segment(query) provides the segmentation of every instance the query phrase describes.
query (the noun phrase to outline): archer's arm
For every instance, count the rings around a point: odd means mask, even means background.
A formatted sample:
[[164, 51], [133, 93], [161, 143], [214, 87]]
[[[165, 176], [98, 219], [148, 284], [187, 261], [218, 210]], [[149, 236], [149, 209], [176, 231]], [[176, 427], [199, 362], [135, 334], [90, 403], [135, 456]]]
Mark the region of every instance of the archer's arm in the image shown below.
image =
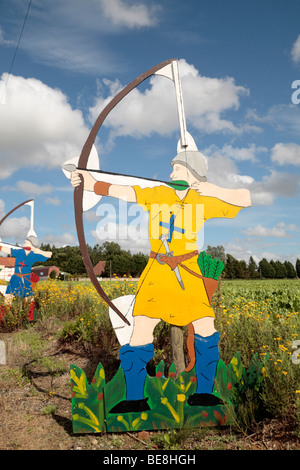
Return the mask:
[[71, 174], [71, 183], [73, 187], [78, 187], [81, 183], [81, 177], [83, 178], [84, 184], [84, 190], [90, 191], [94, 191], [96, 194], [109, 196], [127, 201], [128, 202], [136, 202], [136, 195], [134, 190], [132, 186], [126, 185], [119, 185], [107, 183], [95, 180], [88, 171], [77, 170]]
[[1, 251], [10, 255], [11, 253], [11, 248], [7, 246], [4, 246], [0, 241], [0, 251]]
[[211, 183], [205, 182], [196, 182], [190, 187], [196, 190], [200, 195], [214, 197], [219, 199], [230, 204], [242, 207], [251, 207], [251, 199], [249, 190], [245, 189], [229, 189], [220, 187]]
[[52, 256], [52, 252], [50, 251], [45, 251], [41, 250], [38, 248], [34, 248], [34, 252], [37, 254], [44, 256], [47, 258], [51, 258]]

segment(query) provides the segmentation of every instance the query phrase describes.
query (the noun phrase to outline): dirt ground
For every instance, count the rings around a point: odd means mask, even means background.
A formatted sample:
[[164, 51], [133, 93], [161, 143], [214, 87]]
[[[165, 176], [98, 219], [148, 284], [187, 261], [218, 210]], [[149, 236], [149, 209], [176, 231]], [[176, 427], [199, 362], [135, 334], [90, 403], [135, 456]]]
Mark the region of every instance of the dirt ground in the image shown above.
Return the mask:
[[[13, 340], [14, 333], [0, 333], [0, 340], [5, 341], [7, 352], [7, 361], [5, 365], [0, 365], [0, 450], [152, 450], [228, 450], [291, 450], [300, 449], [300, 443], [287, 417], [286, 422], [271, 420], [260, 423], [255, 431], [248, 435], [229, 428], [200, 428], [193, 430], [164, 431], [112, 434], [91, 434], [79, 435], [73, 434], [72, 429], [69, 366], [73, 363], [85, 370], [90, 381], [92, 372], [96, 367], [96, 358], [72, 346], [61, 346], [54, 336], [46, 338], [46, 343], [42, 355], [56, 364], [54, 368], [39, 364], [26, 358], [26, 346], [16, 345]], [[64, 370], [57, 372], [57, 364], [65, 364]]]

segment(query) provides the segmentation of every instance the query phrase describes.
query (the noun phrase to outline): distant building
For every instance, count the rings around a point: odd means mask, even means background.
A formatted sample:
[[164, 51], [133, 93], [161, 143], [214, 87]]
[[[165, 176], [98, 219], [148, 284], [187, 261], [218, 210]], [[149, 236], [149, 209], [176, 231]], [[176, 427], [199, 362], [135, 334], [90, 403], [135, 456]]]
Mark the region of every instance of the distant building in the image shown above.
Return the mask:
[[14, 273], [15, 269], [15, 258], [11, 257], [0, 257], [0, 280], [9, 281], [10, 281], [11, 277]]
[[51, 273], [54, 271], [55, 271], [57, 277], [59, 276], [60, 272], [59, 268], [55, 266], [36, 266], [38, 267], [33, 267], [31, 271], [37, 276], [41, 279], [39, 280], [45, 280], [49, 278]]
[[105, 261], [99, 261], [95, 267], [94, 268], [94, 272], [96, 276], [100, 276], [104, 273], [105, 269], [106, 263]]

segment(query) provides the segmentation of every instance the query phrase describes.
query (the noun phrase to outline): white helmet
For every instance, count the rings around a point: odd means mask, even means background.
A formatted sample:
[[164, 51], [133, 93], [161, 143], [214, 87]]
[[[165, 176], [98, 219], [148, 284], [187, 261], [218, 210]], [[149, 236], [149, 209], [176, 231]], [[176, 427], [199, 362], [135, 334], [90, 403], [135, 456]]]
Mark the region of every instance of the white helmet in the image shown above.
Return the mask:
[[189, 169], [194, 176], [200, 181], [207, 182], [207, 173], [208, 167], [206, 158], [201, 152], [197, 151], [185, 150], [187, 151], [181, 151], [175, 156], [171, 162], [172, 166], [177, 163], [182, 165]]
[[33, 236], [34, 235], [30, 235], [28, 236], [27, 236], [26, 240], [27, 240], [34, 246], [32, 247], [38, 248], [38, 241], [37, 237]]

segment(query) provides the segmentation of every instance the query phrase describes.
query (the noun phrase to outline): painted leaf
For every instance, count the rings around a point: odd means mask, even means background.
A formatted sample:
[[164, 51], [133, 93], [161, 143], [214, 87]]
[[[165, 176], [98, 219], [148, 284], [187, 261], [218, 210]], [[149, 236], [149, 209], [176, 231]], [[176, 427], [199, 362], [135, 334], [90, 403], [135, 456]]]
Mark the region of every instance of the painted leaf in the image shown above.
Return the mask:
[[103, 367], [101, 363], [99, 363], [96, 370], [91, 384], [94, 389], [100, 392], [104, 387], [105, 385], [105, 372]]
[[228, 370], [228, 369], [224, 362], [220, 359], [219, 360], [217, 366], [216, 376], [215, 381], [213, 393], [220, 398], [225, 402], [226, 402], [230, 401], [232, 394], [232, 385], [230, 381]]

